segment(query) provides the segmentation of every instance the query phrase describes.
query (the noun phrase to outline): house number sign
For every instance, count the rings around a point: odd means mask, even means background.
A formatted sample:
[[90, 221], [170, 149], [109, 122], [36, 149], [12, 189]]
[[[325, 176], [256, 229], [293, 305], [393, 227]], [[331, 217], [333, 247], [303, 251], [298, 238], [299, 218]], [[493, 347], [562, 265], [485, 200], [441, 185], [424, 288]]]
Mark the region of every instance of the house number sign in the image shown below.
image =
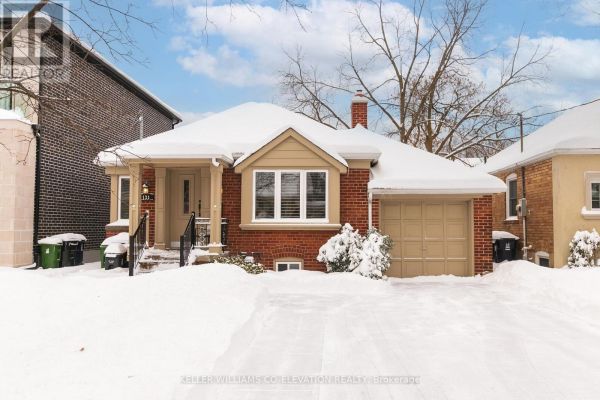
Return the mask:
[[155, 195], [154, 197], [154, 193], [144, 193], [146, 194], [141, 194], [141, 200], [144, 201], [154, 201]]

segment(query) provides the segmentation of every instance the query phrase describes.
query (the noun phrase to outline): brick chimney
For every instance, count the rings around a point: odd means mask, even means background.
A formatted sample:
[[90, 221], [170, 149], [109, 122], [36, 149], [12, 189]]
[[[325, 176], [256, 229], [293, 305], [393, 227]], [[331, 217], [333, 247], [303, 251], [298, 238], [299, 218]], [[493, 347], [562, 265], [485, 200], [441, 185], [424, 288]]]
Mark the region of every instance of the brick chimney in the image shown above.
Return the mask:
[[364, 128], [368, 128], [368, 100], [363, 93], [362, 90], [357, 90], [356, 94], [353, 96], [351, 106], [351, 127], [354, 128], [357, 124], [361, 124]]

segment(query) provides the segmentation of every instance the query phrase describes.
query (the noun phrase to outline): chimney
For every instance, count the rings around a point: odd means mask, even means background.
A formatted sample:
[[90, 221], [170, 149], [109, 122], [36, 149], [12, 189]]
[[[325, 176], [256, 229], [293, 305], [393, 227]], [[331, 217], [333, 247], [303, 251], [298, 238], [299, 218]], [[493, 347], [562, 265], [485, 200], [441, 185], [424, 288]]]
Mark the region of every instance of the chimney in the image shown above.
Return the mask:
[[364, 128], [368, 128], [368, 100], [363, 93], [362, 90], [357, 90], [356, 94], [353, 96], [351, 106], [351, 127], [354, 128], [358, 124], [362, 125]]

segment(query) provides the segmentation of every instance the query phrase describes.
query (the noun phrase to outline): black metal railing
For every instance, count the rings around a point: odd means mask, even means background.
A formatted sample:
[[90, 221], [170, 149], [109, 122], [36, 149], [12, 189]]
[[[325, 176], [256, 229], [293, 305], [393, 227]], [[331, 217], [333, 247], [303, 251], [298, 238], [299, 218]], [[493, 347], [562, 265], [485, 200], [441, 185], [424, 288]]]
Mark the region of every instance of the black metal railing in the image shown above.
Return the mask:
[[[195, 245], [198, 247], [207, 247], [210, 243], [210, 218], [204, 218], [200, 217], [196, 219], [196, 236]], [[221, 244], [225, 246], [227, 244], [228, 222], [226, 218], [221, 218]]]
[[129, 265], [129, 276], [134, 276], [135, 272], [142, 257], [144, 251], [147, 246], [146, 237], [147, 226], [148, 212], [146, 211], [140, 219], [139, 224], [134, 234], [130, 236], [130, 243], [128, 251]]
[[180, 237], [180, 267], [186, 265], [190, 252], [193, 248], [195, 243], [196, 235], [195, 213], [193, 211], [183, 233]]

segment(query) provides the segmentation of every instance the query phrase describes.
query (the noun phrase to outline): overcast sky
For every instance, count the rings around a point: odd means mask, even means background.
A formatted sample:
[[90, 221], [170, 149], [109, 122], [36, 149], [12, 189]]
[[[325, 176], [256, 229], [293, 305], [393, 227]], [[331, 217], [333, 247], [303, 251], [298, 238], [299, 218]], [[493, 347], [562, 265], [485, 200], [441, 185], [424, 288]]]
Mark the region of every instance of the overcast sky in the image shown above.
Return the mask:
[[[347, 45], [347, 32], [355, 25], [349, 12], [357, 3], [349, 0], [315, 0], [309, 3], [309, 12], [299, 11], [304, 30], [294, 14], [279, 7], [280, 1], [253, 1], [254, 6], [220, 6], [218, 1], [210, 1], [207, 9], [205, 0], [152, 0], [142, 13], [159, 23], [161, 31], [154, 35], [141, 28], [136, 30], [141, 56], [147, 59], [146, 66], [117, 62], [115, 63], [191, 120], [248, 101], [278, 101], [277, 72], [286, 67], [284, 52], [301, 47], [312, 62], [325, 69], [337, 66]], [[511, 94], [520, 105], [534, 105], [552, 109], [570, 105], [600, 97], [600, 13], [600, 0], [489, 0], [479, 33], [473, 40], [473, 47], [479, 49], [495, 47], [508, 52], [521, 29], [525, 37], [524, 49], [541, 47], [551, 50], [544, 82]], [[491, 62], [482, 67], [481, 76], [483, 80], [493, 80], [499, 66]], [[409, 2], [398, 0], [396, 7], [400, 9]], [[212, 23], [205, 25], [207, 14]]]

